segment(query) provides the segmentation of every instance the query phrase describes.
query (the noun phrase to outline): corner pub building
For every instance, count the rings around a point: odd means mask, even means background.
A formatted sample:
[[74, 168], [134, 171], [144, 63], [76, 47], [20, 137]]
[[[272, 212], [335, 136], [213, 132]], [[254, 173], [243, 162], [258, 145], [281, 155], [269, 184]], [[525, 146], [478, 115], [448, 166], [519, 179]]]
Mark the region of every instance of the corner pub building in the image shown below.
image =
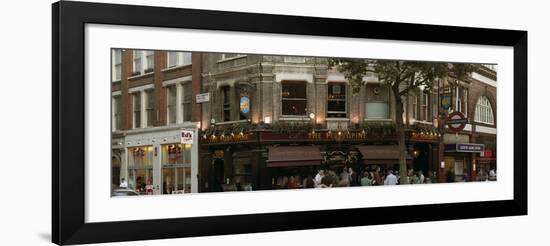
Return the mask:
[[[328, 69], [326, 58], [264, 55], [122, 50], [113, 50], [113, 95], [112, 182], [115, 187], [121, 178], [126, 178], [133, 189], [137, 189], [140, 182], [153, 189], [142, 193], [159, 194], [277, 189], [286, 187], [281, 181], [285, 177], [314, 175], [320, 168], [342, 169], [345, 165], [358, 173], [373, 167], [399, 169], [399, 155], [395, 125], [395, 103], [390, 90], [379, 82], [376, 74], [369, 74], [363, 78], [363, 84], [358, 92], [353, 93], [350, 84], [336, 68]], [[435, 173], [438, 182], [444, 182], [446, 172], [453, 169], [457, 182], [466, 170], [473, 181], [480, 169], [496, 168], [496, 65], [481, 65], [465, 82], [450, 78], [441, 79], [434, 89], [410, 91], [404, 98], [406, 131], [407, 167], [411, 169]], [[445, 125], [445, 118], [450, 112], [461, 112], [468, 122], [458, 131]], [[182, 128], [193, 128], [196, 134], [192, 145], [179, 144], [179, 133]], [[197, 94], [207, 97], [198, 103]]]

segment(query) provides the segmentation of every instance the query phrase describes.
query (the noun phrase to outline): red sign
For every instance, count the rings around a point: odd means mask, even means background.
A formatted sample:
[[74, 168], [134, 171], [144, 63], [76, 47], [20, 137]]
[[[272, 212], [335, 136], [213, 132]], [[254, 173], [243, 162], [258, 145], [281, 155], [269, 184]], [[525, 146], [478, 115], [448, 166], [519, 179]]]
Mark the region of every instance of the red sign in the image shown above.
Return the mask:
[[449, 128], [450, 129], [456, 132], [462, 131], [465, 127], [467, 122], [467, 118], [460, 112], [456, 111], [453, 111], [449, 116], [446, 122]]

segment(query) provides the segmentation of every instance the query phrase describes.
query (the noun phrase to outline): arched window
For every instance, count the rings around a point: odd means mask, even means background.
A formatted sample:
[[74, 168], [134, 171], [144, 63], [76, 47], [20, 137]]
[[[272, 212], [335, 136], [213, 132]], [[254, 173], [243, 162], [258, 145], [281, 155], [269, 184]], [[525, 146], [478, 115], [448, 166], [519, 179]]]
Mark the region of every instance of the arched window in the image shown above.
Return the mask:
[[488, 124], [494, 124], [494, 120], [493, 111], [490, 103], [487, 97], [485, 96], [481, 96], [477, 101], [476, 105], [475, 120], [477, 122]]

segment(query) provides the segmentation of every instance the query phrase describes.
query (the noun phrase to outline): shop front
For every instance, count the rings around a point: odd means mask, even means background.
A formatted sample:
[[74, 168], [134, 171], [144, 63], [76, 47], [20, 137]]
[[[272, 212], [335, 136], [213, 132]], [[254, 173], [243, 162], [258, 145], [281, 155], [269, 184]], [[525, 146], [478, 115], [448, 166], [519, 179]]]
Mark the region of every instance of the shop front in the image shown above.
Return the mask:
[[470, 181], [475, 178], [476, 174], [476, 158], [480, 153], [484, 152], [485, 147], [484, 144], [464, 143], [457, 143], [453, 144], [445, 144], [444, 166], [445, 180], [448, 182], [458, 182], [462, 181], [466, 178]]
[[[194, 193], [198, 192], [198, 139], [195, 137], [197, 132], [196, 128], [186, 128], [176, 127], [164, 128], [153, 129], [142, 129], [128, 132], [121, 144], [124, 145], [120, 168], [120, 177], [127, 181], [128, 188], [136, 191], [141, 195], [174, 194], [179, 194]], [[185, 131], [187, 134], [187, 139], [182, 136]]]

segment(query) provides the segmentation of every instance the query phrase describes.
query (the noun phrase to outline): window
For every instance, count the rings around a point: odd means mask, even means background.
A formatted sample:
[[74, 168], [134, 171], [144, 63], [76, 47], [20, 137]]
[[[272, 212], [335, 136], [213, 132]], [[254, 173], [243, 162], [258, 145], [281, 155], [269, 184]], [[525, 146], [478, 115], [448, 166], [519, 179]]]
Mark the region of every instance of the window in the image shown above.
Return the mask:
[[493, 112], [489, 99], [485, 96], [481, 96], [477, 101], [476, 105], [475, 120], [477, 122], [494, 125], [494, 119]]
[[365, 115], [367, 119], [371, 120], [390, 119], [389, 111], [390, 91], [388, 87], [377, 85], [368, 85], [366, 91], [366, 96]]
[[191, 53], [187, 52], [167, 52], [167, 68], [171, 68], [174, 67], [187, 65], [191, 64]]
[[180, 192], [189, 193], [191, 192], [191, 174], [190, 170], [191, 166], [191, 145], [187, 144], [169, 144], [161, 146], [162, 154], [162, 183], [163, 181], [162, 190], [162, 194], [171, 194]]
[[224, 53], [223, 55], [222, 53], [222, 58], [221, 58], [222, 60], [227, 59], [233, 58], [236, 57], [241, 56], [240, 54], [230, 53]]
[[145, 51], [146, 63], [146, 68], [144, 72], [147, 73], [152, 72], [154, 67], [154, 52], [152, 51]]
[[136, 50], [133, 53], [133, 75], [137, 75], [142, 73], [143, 69], [142, 64], [142, 51]]
[[305, 63], [305, 57], [293, 56], [284, 56], [284, 62], [293, 63]]
[[431, 117], [429, 114], [429, 93], [427, 92], [421, 92], [422, 108], [421, 107], [422, 120], [427, 121], [431, 121]]
[[141, 93], [138, 92], [133, 94], [133, 128], [141, 128]]
[[147, 122], [147, 126], [153, 126], [155, 121], [156, 117], [154, 109], [155, 98], [154, 95], [154, 90], [147, 90], [146, 92], [145, 90], [147, 103], [146, 106], [146, 112]]
[[143, 74], [153, 72], [154, 66], [154, 51], [133, 50], [133, 71], [132, 76], [142, 75]]
[[120, 49], [113, 49], [112, 51], [113, 55], [113, 59], [112, 64], [113, 65], [112, 72], [112, 81], [117, 81], [121, 80], [122, 64], [122, 50]]
[[119, 130], [121, 129], [122, 109], [121, 96], [114, 96], [113, 99], [113, 122], [114, 122], [113, 126], [113, 130]]
[[412, 98], [412, 108], [413, 118], [415, 119], [419, 119], [418, 110], [418, 96], [416, 95], [415, 94]]
[[306, 82], [291, 82], [287, 81], [282, 83], [282, 114], [292, 116], [305, 116], [306, 114], [307, 101]]
[[172, 85], [167, 87], [167, 94], [166, 92], [167, 98], [167, 122], [170, 124], [175, 124], [177, 121], [177, 112], [176, 107], [177, 90], [176, 85]]
[[226, 86], [221, 88], [222, 92], [222, 99], [223, 105], [222, 103], [223, 115], [223, 121], [230, 121], [231, 119], [231, 105], [230, 100], [231, 102], [230, 91], [230, 87]]
[[142, 194], [147, 194], [147, 186], [151, 187], [153, 183], [153, 174], [152, 170], [153, 166], [153, 146], [143, 146], [141, 147], [134, 147], [128, 149], [128, 173], [129, 177], [128, 184], [130, 189], [134, 189]]
[[188, 83], [183, 85], [183, 90], [181, 103], [181, 107], [182, 111], [183, 121], [191, 121], [191, 110], [192, 96], [192, 92], [191, 83]]
[[457, 111], [461, 112], [465, 115], [467, 115], [468, 111], [467, 112], [468, 106], [468, 88], [464, 88], [460, 86], [458, 86], [453, 89], [453, 94], [455, 106], [454, 110]]
[[329, 83], [328, 86], [328, 98], [327, 96], [328, 106], [327, 117], [331, 118], [343, 118], [347, 117], [346, 110], [346, 85], [343, 83]]

